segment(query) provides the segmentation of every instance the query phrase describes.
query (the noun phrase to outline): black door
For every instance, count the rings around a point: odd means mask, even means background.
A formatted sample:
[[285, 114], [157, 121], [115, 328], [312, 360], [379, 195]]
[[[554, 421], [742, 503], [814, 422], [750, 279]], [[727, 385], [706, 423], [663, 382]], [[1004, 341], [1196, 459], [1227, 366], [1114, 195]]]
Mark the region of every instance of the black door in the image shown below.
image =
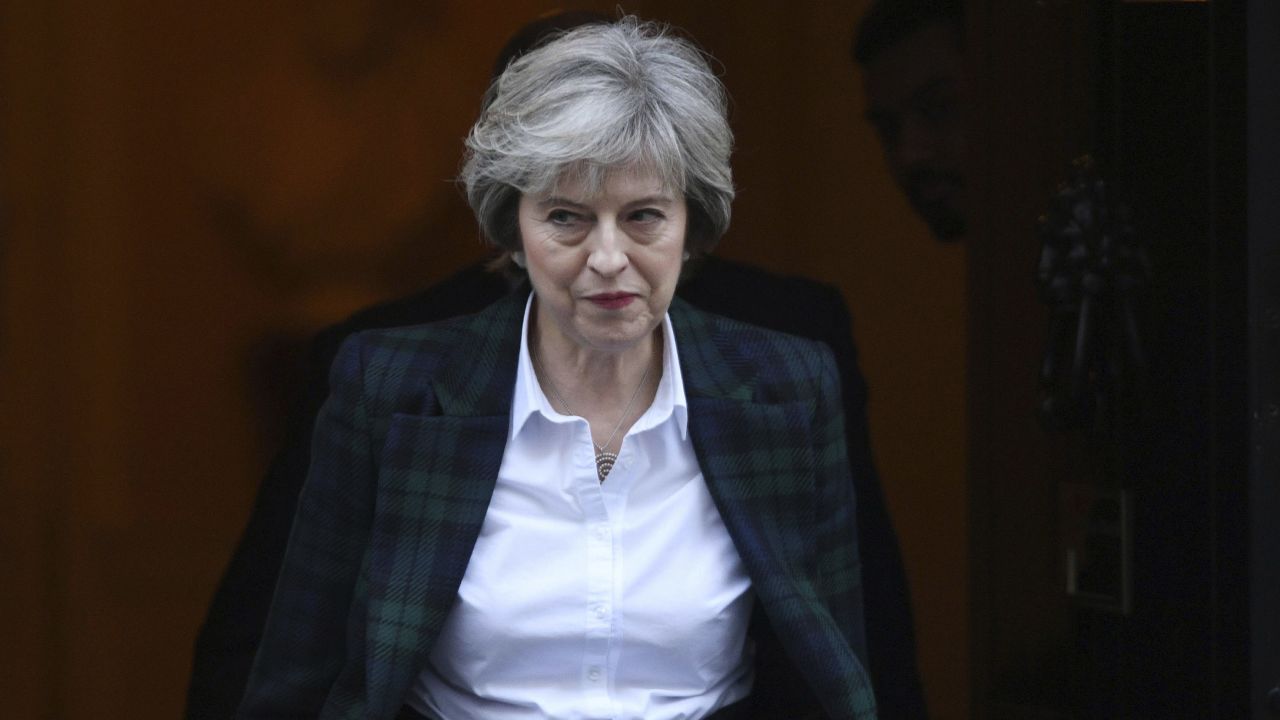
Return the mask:
[[985, 2], [970, 5], [977, 222], [971, 250], [971, 446], [975, 718], [1265, 718], [1268, 691], [1277, 680], [1276, 534], [1265, 523], [1277, 513], [1275, 455], [1275, 360], [1274, 295], [1275, 243], [1275, 164], [1247, 164], [1250, 137], [1275, 151], [1275, 133], [1256, 133], [1276, 116], [1249, 115], [1247, 81], [1256, 97], [1280, 86], [1280, 77], [1262, 72], [1280, 32], [1264, 40], [1258, 33], [1277, 4], [1208, 2]]

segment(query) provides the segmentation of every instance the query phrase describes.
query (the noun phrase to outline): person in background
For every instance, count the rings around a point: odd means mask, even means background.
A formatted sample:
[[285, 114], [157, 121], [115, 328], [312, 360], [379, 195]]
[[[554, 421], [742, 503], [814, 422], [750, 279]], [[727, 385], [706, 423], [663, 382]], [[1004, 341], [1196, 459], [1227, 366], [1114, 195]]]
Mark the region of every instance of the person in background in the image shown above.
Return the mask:
[[[867, 658], [882, 718], [925, 718], [923, 695], [918, 673], [910, 599], [899, 548], [872, 457], [867, 422], [867, 386], [859, 368], [848, 309], [835, 287], [801, 278], [780, 276], [743, 264], [710, 256], [690, 259], [676, 295], [703, 310], [825, 343], [834, 353], [841, 382], [847, 444], [856, 496], [866, 622]], [[312, 431], [319, 408], [329, 393], [328, 372], [341, 343], [350, 335], [369, 329], [419, 324], [475, 313], [512, 292], [511, 282], [476, 263], [424, 291], [362, 310], [345, 321], [320, 332], [313, 341], [305, 366], [302, 392], [293, 404], [282, 445], [260, 486], [250, 519], [219, 585], [197, 639], [186, 707], [187, 720], [230, 718], [243, 694], [250, 665], [259, 645], [299, 495], [310, 461]], [[509, 40], [495, 63], [495, 78], [517, 57], [566, 29], [610, 19], [591, 12], [565, 12], [543, 17], [525, 26]]]
[[866, 96], [867, 117], [879, 136], [889, 170], [913, 208], [939, 241], [953, 241], [966, 234], [964, 91], [963, 43], [964, 23], [961, 0], [879, 0], [865, 13], [856, 30], [852, 47], [853, 58], [861, 68]]
[[705, 313], [673, 297], [686, 260], [710, 253], [728, 227], [733, 195], [726, 93], [699, 49], [660, 26], [629, 17], [573, 29], [514, 60], [491, 87], [485, 108], [467, 138], [462, 180], [479, 225], [509, 273], [523, 278], [516, 292], [473, 315], [432, 324], [362, 332], [345, 340], [331, 370], [330, 394], [317, 417], [310, 465], [266, 626], [237, 718], [372, 718], [410, 720], [613, 718], [620, 720], [874, 719], [876, 701], [867, 675], [855, 505], [835, 360], [826, 345]]

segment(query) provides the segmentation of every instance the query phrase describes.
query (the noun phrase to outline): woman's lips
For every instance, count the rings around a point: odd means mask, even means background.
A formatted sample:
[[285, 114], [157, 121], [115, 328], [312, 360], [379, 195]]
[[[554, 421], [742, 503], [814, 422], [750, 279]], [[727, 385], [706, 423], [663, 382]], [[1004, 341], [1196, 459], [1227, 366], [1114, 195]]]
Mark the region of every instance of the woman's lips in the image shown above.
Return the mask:
[[637, 296], [629, 293], [604, 293], [590, 296], [585, 298], [601, 308], [612, 310], [620, 309], [630, 304]]

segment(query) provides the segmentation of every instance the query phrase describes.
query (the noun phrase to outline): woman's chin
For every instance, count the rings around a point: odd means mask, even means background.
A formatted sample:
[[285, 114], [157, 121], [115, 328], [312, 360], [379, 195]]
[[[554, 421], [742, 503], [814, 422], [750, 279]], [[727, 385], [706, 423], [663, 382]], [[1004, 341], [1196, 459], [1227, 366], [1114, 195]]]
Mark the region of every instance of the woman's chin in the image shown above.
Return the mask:
[[639, 322], [629, 322], [610, 327], [597, 325], [583, 329], [579, 336], [583, 340], [585, 345], [595, 350], [616, 353], [625, 352], [638, 346], [651, 336], [657, 325]]

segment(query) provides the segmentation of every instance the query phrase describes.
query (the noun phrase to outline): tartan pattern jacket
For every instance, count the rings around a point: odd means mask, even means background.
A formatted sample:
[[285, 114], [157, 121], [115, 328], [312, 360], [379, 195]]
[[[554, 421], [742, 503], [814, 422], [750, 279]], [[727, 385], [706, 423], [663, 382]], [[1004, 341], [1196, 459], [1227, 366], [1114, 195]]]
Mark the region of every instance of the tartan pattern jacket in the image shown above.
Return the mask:
[[[492, 494], [506, 442], [525, 298], [515, 295], [477, 314], [432, 325], [362, 332], [347, 340], [332, 366], [330, 395], [316, 422], [311, 469], [302, 495], [265, 633], [238, 716], [241, 720], [395, 718], [453, 604]], [[875, 717], [874, 698], [864, 667], [865, 645], [853, 495], [846, 452], [838, 377], [832, 356], [824, 345], [706, 314], [677, 299], [670, 308], [689, 405], [689, 433], [710, 492], [751, 578], [759, 606], [790, 665], [803, 680], [812, 708], [793, 707], [794, 715], [860, 720]], [[757, 692], [772, 679], [757, 673]]]

